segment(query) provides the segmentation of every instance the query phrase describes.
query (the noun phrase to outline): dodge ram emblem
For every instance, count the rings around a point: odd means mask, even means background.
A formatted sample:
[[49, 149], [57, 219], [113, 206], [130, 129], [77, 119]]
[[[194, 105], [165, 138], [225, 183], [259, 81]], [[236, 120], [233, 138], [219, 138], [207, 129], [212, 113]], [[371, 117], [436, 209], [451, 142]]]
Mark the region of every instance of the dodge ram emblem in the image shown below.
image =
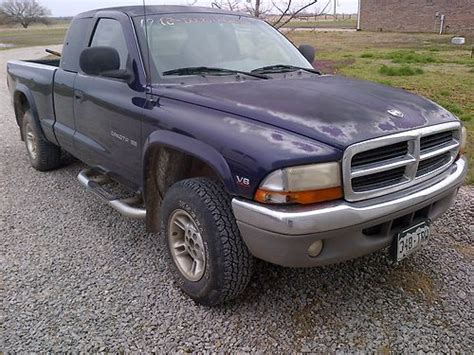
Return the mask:
[[391, 115], [395, 117], [402, 118], [404, 117], [404, 113], [398, 110], [394, 109], [390, 109], [386, 111]]

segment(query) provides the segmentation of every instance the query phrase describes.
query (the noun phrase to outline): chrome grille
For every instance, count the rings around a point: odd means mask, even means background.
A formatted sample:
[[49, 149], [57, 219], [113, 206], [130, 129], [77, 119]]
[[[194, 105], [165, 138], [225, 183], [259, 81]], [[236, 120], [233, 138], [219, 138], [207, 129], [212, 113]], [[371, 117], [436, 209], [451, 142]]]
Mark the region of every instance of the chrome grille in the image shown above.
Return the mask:
[[443, 132], [427, 136], [421, 137], [420, 142], [420, 147], [422, 152], [434, 147], [442, 145], [450, 142], [453, 138], [453, 132], [451, 131], [446, 131], [444, 132]]
[[393, 185], [399, 183], [403, 181], [405, 171], [405, 167], [401, 167], [365, 176], [356, 177], [352, 181], [352, 187], [353, 191], [357, 192], [361, 192], [385, 187]]
[[419, 177], [429, 173], [432, 171], [442, 167], [449, 163], [451, 160], [451, 153], [449, 152], [441, 155], [430, 158], [419, 162], [418, 169], [415, 177]]
[[378, 138], [352, 145], [346, 149], [342, 162], [345, 198], [350, 201], [357, 201], [387, 194], [403, 189], [433, 177], [445, 170], [451, 165], [458, 154], [461, 125], [456, 122], [451, 122]]
[[385, 147], [381, 147], [378, 149], [366, 151], [356, 154], [352, 159], [352, 167], [362, 166], [377, 162], [381, 160], [386, 160], [406, 155], [408, 151], [408, 146], [407, 142], [402, 142], [391, 145]]

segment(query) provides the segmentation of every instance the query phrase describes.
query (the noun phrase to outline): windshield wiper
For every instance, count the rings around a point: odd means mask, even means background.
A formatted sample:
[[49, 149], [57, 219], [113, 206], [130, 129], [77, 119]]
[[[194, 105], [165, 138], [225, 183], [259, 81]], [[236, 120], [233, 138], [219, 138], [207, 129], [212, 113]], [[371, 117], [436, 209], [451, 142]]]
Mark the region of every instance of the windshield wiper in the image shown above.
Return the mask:
[[260, 74], [269, 73], [277, 73], [290, 72], [298, 70], [301, 70], [321, 75], [321, 74], [322, 73], [317, 70], [309, 68], [300, 67], [291, 65], [278, 64], [276, 65], [272, 65], [259, 68], [252, 70], [251, 73], [256, 73]]
[[187, 67], [175, 69], [163, 72], [163, 75], [195, 75], [204, 74], [213, 75], [217, 75], [224, 74], [222, 75], [240, 74], [249, 76], [261, 79], [269, 79], [269, 77], [265, 75], [257, 73], [229, 69], [200, 66], [201, 67]]

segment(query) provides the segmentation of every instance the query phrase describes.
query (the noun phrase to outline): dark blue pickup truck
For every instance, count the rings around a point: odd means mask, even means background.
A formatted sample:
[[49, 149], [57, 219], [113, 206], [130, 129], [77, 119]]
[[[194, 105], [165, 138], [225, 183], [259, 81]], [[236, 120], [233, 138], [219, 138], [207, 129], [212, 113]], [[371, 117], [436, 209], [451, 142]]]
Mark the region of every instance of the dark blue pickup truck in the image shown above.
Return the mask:
[[[288, 267], [309, 267], [339, 262], [385, 248], [397, 262], [429, 242], [430, 223], [449, 208], [466, 174], [466, 161], [463, 156], [466, 132], [455, 116], [431, 101], [401, 90], [372, 83], [319, 73], [312, 66], [315, 50], [306, 44], [297, 48], [269, 24], [244, 14], [197, 7], [165, 6], [134, 7], [94, 10], [75, 17], [65, 39], [62, 55], [58, 60], [8, 62], [8, 81], [18, 124], [33, 167], [42, 171], [59, 168], [63, 150], [89, 165], [77, 176], [82, 184], [125, 216], [145, 219], [147, 228], [166, 241], [172, 267], [182, 289], [199, 303], [213, 305], [233, 298], [243, 291], [251, 277], [254, 257]], [[122, 184], [126, 189], [118, 196], [109, 184]]]

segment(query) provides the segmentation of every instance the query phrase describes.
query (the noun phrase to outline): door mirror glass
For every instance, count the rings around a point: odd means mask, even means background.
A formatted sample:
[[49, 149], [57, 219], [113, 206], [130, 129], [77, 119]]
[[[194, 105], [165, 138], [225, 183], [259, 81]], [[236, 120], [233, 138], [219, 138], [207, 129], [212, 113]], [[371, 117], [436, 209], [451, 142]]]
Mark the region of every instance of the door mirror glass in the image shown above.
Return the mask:
[[117, 50], [111, 47], [91, 47], [83, 50], [80, 56], [80, 67], [83, 72], [89, 75], [103, 75], [104, 72], [115, 71], [120, 69], [120, 57]]
[[133, 74], [131, 70], [127, 69], [120, 69], [121, 64], [120, 56], [117, 50], [111, 47], [91, 47], [83, 50], [80, 56], [80, 67], [83, 72], [89, 75], [100, 76], [112, 78], [126, 81], [130, 83], [133, 81]]

